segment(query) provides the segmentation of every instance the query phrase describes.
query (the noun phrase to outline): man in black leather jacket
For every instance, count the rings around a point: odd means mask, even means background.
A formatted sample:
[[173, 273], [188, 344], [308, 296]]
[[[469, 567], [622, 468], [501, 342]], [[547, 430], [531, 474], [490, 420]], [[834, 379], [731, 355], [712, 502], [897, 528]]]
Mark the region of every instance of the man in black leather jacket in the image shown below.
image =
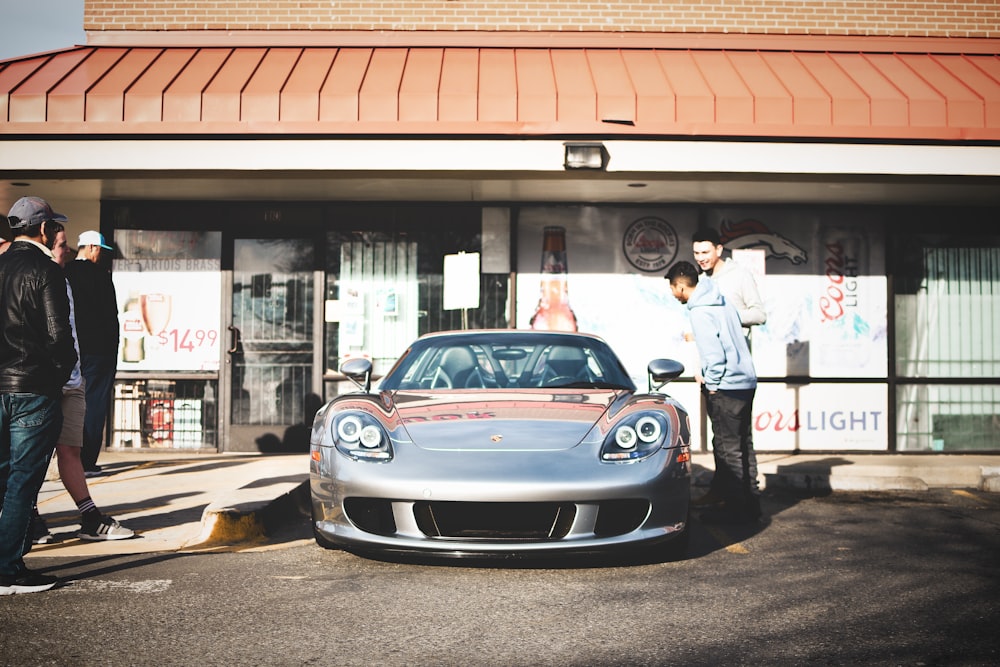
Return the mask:
[[66, 217], [52, 211], [48, 203], [37, 197], [22, 197], [12, 208], [7, 219], [15, 237], [8, 250], [0, 256], [0, 504], [0, 595], [48, 590], [58, 581], [55, 577], [30, 571], [22, 558], [31, 548], [30, 524], [33, 505], [44, 479], [61, 427], [61, 391], [77, 360], [69, 317], [69, 305], [64, 275], [41, 240], [42, 225], [49, 220], [65, 221]]

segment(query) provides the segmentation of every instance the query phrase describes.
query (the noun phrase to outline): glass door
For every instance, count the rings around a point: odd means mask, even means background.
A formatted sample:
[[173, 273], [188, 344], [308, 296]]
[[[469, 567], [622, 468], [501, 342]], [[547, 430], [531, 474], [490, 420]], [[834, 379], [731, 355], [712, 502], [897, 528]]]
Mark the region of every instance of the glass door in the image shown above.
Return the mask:
[[321, 377], [317, 375], [316, 341], [321, 339], [322, 331], [316, 332], [315, 285], [323, 274], [316, 272], [316, 244], [313, 238], [272, 239], [238, 238], [233, 241], [233, 267], [231, 311], [226, 358], [228, 387], [228, 451], [306, 452], [313, 415], [320, 405]]

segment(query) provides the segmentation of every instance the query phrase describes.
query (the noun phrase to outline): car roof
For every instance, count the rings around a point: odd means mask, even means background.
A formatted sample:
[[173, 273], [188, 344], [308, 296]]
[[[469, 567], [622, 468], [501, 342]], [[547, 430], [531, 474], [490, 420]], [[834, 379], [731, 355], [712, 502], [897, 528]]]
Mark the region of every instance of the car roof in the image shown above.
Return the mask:
[[436, 338], [470, 336], [478, 336], [482, 335], [489, 336], [532, 336], [575, 337], [607, 343], [602, 338], [594, 334], [579, 332], [556, 331], [525, 329], [475, 329], [439, 331], [424, 334], [417, 339], [422, 340]]

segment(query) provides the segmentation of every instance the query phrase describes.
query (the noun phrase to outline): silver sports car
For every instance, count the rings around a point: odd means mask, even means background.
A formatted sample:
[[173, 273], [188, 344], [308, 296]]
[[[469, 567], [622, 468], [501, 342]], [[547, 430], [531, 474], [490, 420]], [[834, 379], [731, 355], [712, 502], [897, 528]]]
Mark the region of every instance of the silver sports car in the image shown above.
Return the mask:
[[318, 545], [362, 553], [403, 553], [453, 557], [538, 557], [555, 554], [583, 554], [646, 547], [665, 558], [679, 558], [687, 549], [691, 473], [689, 416], [682, 405], [658, 389], [684, 372], [680, 362], [659, 358], [648, 363], [650, 390], [639, 392], [608, 343], [593, 335], [523, 330], [488, 330], [433, 333], [417, 339], [372, 390], [372, 364], [366, 359], [351, 359], [340, 369], [360, 390], [335, 397], [318, 411], [312, 429], [310, 475], [313, 532]]

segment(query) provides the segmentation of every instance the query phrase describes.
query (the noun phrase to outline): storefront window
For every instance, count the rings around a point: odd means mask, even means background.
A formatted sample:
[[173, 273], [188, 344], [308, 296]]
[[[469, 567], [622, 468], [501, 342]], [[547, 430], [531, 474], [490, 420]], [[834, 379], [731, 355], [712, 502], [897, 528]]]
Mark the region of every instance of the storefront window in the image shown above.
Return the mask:
[[480, 278], [480, 307], [466, 311], [444, 309], [443, 265], [445, 256], [453, 253], [482, 251], [483, 214], [481, 208], [441, 207], [429, 206], [405, 208], [381, 207], [361, 208], [345, 207], [334, 214], [341, 225], [367, 231], [332, 231], [327, 234], [325, 303], [324, 316], [327, 397], [342, 389], [333, 379], [343, 361], [354, 356], [366, 356], [373, 360], [375, 374], [383, 374], [414, 339], [428, 332], [466, 328], [507, 328], [509, 274], [481, 273]]
[[120, 316], [120, 344], [118, 371], [215, 371], [219, 370], [221, 337], [219, 329], [221, 306], [221, 232], [121, 230], [115, 234], [115, 243], [121, 257], [114, 260], [113, 274]]
[[[1000, 261], [1000, 238], [959, 235], [902, 233], [896, 241], [895, 366], [899, 381], [897, 392], [897, 442], [899, 451], [969, 451], [996, 450], [1000, 445]], [[994, 384], [975, 384], [976, 380], [989, 380]]]
[[[901, 376], [935, 378], [983, 378], [1000, 376], [1000, 247], [934, 247], [929, 245], [920, 249], [915, 262], [905, 266], [909, 273], [900, 276], [901, 288], [896, 295], [896, 371]], [[927, 239], [928, 244], [935, 243], [935, 239]]]
[[[599, 335], [617, 349], [636, 385], [646, 385], [646, 366], [652, 358], [670, 357], [686, 365], [685, 376], [669, 390], [693, 412], [695, 422], [707, 424], [699, 415], [701, 402], [693, 380], [700, 363], [688, 320], [688, 310], [673, 297], [663, 275], [677, 261], [693, 261], [692, 236], [701, 224], [716, 229], [725, 248], [724, 257], [743, 266], [754, 276], [767, 313], [767, 323], [753, 327], [752, 356], [761, 381], [754, 404], [755, 443], [760, 450], [885, 450], [889, 435], [887, 372], [887, 297], [883, 221], [878, 213], [837, 208], [544, 206], [521, 208], [518, 215], [518, 264], [517, 327], [529, 328], [537, 324], [535, 313], [549, 286], [547, 229], [564, 229], [565, 255], [560, 262], [563, 300], [567, 298], [580, 331]], [[704, 429], [694, 436], [707, 443], [711, 435]]]
[[897, 393], [898, 431], [897, 443], [899, 451], [996, 451], [1000, 444], [1000, 385], [952, 385], [908, 383], [900, 386]]
[[220, 266], [222, 233], [218, 232], [119, 229], [113, 239], [117, 250], [112, 273], [118, 299], [120, 343], [110, 446], [117, 448], [151, 448], [196, 449], [217, 447], [217, 405], [220, 352], [221, 273]]

